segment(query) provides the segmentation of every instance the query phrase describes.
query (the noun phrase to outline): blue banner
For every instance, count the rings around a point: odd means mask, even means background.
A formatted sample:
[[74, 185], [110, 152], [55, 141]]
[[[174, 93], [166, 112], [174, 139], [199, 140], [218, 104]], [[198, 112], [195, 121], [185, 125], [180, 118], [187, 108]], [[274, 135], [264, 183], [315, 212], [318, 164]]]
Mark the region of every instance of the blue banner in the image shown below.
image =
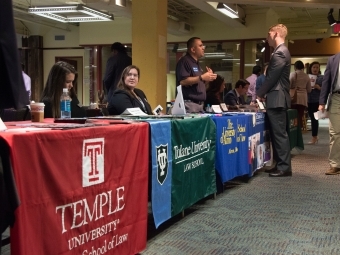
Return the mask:
[[236, 115], [225, 115], [221, 117], [211, 116], [212, 120], [216, 123], [216, 152], [215, 167], [220, 176], [223, 183], [232, 179], [238, 176], [246, 175], [250, 175], [249, 168], [249, 164], [247, 159], [248, 151], [248, 132], [249, 120], [252, 116], [241, 114]]
[[156, 229], [162, 223], [171, 218], [171, 196], [172, 174], [172, 156], [171, 133], [171, 122], [168, 120], [160, 121], [146, 120], [149, 122], [151, 129], [151, 144], [152, 166], [152, 175], [151, 179], [152, 187], [152, 208]]
[[248, 150], [248, 156], [249, 166], [251, 174], [252, 174], [258, 169], [262, 168], [266, 162], [270, 161], [271, 157], [270, 137], [269, 132], [265, 127], [265, 113], [253, 113], [248, 115], [252, 117], [249, 120], [249, 127]]

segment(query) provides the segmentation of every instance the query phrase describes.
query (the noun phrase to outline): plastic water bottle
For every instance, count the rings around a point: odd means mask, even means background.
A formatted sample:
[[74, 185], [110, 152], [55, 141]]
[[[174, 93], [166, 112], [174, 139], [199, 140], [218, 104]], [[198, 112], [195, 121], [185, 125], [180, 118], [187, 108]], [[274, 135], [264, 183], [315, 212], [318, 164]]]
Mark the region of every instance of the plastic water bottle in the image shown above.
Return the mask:
[[68, 93], [68, 89], [67, 88], [63, 88], [63, 94], [61, 95], [60, 102], [60, 108], [61, 118], [71, 118], [71, 107], [70, 102], [71, 104], [71, 99]]
[[207, 103], [206, 112], [210, 113], [211, 112], [211, 108], [209, 103], [208, 105]]

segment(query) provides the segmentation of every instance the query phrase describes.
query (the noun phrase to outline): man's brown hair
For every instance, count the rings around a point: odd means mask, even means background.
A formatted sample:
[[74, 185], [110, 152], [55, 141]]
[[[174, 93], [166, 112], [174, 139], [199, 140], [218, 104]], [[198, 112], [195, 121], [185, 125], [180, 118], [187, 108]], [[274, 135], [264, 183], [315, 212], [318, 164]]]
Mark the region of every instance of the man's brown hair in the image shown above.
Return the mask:
[[269, 29], [269, 31], [273, 31], [278, 32], [278, 34], [281, 36], [279, 37], [285, 38], [287, 36], [288, 32], [288, 30], [286, 26], [282, 24], [278, 24], [271, 26]]

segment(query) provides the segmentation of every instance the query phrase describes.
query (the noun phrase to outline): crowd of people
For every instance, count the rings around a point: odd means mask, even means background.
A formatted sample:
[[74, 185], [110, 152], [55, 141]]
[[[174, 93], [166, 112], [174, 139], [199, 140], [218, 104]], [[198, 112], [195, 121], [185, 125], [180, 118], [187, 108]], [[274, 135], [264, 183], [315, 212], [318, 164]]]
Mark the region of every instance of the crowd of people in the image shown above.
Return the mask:
[[[330, 170], [325, 174], [340, 174], [340, 158], [336, 152], [340, 145], [338, 128], [340, 120], [337, 112], [340, 105], [340, 84], [338, 76], [339, 54], [330, 58], [324, 76], [320, 73], [320, 62], [314, 62], [310, 63], [306, 74], [304, 63], [299, 60], [294, 63], [294, 72], [290, 72], [291, 64], [291, 59], [289, 51], [284, 42], [288, 32], [286, 26], [278, 24], [269, 29], [267, 37], [268, 44], [274, 49], [269, 62], [262, 67], [255, 65], [250, 76], [245, 79], [238, 79], [231, 90], [226, 91], [226, 80], [206, 65], [205, 71], [200, 67], [199, 59], [204, 57], [205, 47], [200, 37], [192, 37], [187, 42], [187, 53], [180, 58], [176, 66], [176, 84], [182, 86], [182, 90], [185, 108], [187, 113], [203, 113], [207, 107], [224, 103], [231, 110], [237, 110], [243, 105], [256, 105], [258, 101], [265, 102], [267, 118], [272, 141], [275, 167], [267, 171], [271, 177], [292, 176], [289, 139], [286, 130], [286, 113], [289, 108], [296, 109], [298, 114], [298, 123], [302, 126], [307, 108], [311, 123], [312, 139], [307, 143], [312, 145], [318, 143], [318, 133], [319, 123], [313, 114], [319, 110], [323, 111], [328, 107], [330, 118]], [[140, 69], [132, 63], [131, 57], [127, 55], [125, 47], [120, 42], [114, 42], [111, 47], [112, 54], [107, 63], [103, 83], [107, 100], [107, 109], [110, 115], [120, 115], [128, 108], [137, 108], [149, 115], [153, 114], [144, 92], [137, 87], [140, 79]], [[60, 118], [60, 98], [63, 88], [67, 88], [72, 99], [71, 104], [71, 117], [86, 117], [86, 112], [79, 102], [74, 87], [77, 81], [77, 72], [72, 65], [65, 62], [59, 61], [51, 68], [41, 99], [45, 106], [45, 117]], [[30, 87], [26, 86], [27, 92], [30, 96]], [[25, 72], [22, 77], [26, 77]]]

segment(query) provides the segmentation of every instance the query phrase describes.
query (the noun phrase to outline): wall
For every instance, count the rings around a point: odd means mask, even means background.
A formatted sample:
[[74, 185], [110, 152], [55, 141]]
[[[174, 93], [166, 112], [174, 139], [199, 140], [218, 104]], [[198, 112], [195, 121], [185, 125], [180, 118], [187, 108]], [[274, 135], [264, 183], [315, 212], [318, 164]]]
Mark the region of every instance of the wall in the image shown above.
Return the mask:
[[110, 45], [114, 42], [118, 41], [122, 43], [131, 43], [132, 39], [131, 32], [131, 19], [120, 17], [112, 21], [104, 22], [82, 23], [80, 24], [79, 37], [79, 45], [83, 45], [104, 44]]
[[316, 55], [314, 56], [326, 55], [330, 56], [335, 54], [336, 53], [340, 52], [340, 38], [338, 37], [335, 37], [331, 38], [327, 38], [323, 39], [320, 43], [317, 43], [315, 39], [297, 40], [295, 40], [293, 44], [289, 42], [289, 50], [292, 56], [301, 56]]

